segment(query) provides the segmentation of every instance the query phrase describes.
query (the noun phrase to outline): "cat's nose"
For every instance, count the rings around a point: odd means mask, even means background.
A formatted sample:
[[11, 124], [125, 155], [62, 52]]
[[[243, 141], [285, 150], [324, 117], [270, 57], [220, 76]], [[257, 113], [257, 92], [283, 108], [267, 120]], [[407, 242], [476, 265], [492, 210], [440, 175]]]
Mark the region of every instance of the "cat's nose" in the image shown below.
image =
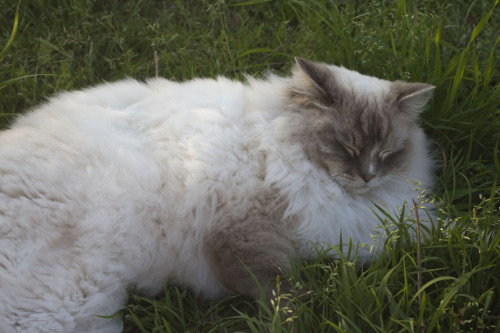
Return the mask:
[[376, 175], [371, 173], [367, 173], [369, 174], [360, 174], [360, 176], [365, 182], [366, 183], [367, 183], [372, 180], [372, 179], [376, 177]]

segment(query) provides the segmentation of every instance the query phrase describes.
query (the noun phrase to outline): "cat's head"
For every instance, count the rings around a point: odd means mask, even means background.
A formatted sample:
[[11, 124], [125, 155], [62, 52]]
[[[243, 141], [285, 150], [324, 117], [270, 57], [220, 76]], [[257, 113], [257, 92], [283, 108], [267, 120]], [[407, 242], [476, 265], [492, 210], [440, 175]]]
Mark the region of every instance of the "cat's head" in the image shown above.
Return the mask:
[[307, 156], [311, 161], [327, 171], [332, 179], [347, 191], [353, 193], [362, 193], [403, 176], [418, 153], [425, 149], [423, 139], [423, 135], [417, 123], [418, 117], [431, 96], [434, 86], [421, 83], [408, 83], [400, 81], [391, 82], [363, 75], [343, 68], [296, 58], [297, 63], [290, 88], [290, 103], [289, 107], [294, 123], [291, 127], [291, 138], [301, 143]]

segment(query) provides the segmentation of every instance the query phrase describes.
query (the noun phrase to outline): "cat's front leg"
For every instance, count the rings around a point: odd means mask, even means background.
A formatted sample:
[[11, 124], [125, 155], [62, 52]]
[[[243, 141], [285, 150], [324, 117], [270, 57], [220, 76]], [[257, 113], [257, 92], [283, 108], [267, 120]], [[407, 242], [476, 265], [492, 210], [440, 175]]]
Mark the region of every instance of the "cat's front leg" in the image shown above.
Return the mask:
[[291, 257], [294, 253], [292, 244], [287, 234], [289, 234], [282, 224], [265, 216], [252, 216], [240, 221], [224, 221], [216, 226], [205, 239], [205, 255], [220, 283], [231, 292], [236, 294], [247, 295], [256, 299], [260, 297], [260, 287], [266, 286], [266, 299], [270, 300], [275, 283], [266, 284], [275, 280], [277, 276], [282, 276], [289, 271]]

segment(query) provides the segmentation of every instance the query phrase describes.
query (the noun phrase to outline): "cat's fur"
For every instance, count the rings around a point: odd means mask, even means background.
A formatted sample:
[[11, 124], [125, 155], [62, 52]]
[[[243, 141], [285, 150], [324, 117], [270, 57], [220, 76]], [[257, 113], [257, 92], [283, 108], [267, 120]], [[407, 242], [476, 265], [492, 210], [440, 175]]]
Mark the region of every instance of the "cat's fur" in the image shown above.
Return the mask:
[[[200, 79], [179, 83], [156, 78], [144, 83], [128, 80], [59, 95], [18, 120], [12, 128], [0, 133], [0, 332], [116, 332], [121, 330], [120, 319], [105, 319], [92, 315], [111, 315], [123, 306], [130, 284], [148, 295], [155, 295], [167, 282], [183, 285], [208, 298], [216, 298], [235, 292], [257, 297], [259, 291], [242, 263], [246, 264], [262, 283], [287, 270], [290, 257], [315, 258], [314, 247], [326, 243], [338, 244], [341, 232], [345, 242], [374, 244], [371, 235], [379, 221], [372, 211], [376, 203], [391, 212], [419, 194], [409, 180], [421, 181], [425, 187], [431, 186], [431, 164], [424, 135], [416, 122], [433, 89], [429, 84], [392, 82], [362, 75], [344, 68], [298, 59], [293, 75], [288, 78], [270, 76], [264, 80], [250, 79], [246, 84], [226, 79]], [[358, 251], [361, 258], [371, 256], [367, 247]]]

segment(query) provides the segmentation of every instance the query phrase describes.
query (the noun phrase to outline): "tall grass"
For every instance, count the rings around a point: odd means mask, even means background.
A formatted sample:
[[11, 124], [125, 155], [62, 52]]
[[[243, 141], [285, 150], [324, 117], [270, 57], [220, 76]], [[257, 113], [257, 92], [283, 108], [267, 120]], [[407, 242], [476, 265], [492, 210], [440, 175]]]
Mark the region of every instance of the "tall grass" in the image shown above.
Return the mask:
[[433, 197], [439, 216], [439, 225], [422, 243], [422, 289], [418, 291], [417, 245], [406, 237], [406, 223], [416, 222], [410, 208], [397, 220], [381, 221], [398, 225], [398, 230], [386, 236], [395, 243], [384, 248], [385, 254], [367, 266], [361, 268], [348, 258], [329, 259], [329, 254], [338, 252], [333, 245], [329, 253], [320, 253], [318, 261], [297, 263], [288, 278], [296, 285], [297, 293], [277, 294], [274, 304], [237, 297], [213, 303], [200, 300], [189, 291], [170, 285], [155, 299], [146, 299], [131, 291], [130, 300], [121, 313], [127, 332], [232, 332], [239, 331], [262, 332], [384, 332], [388, 331], [463, 332], [469, 331], [500, 332], [500, 192], [498, 186], [500, 170], [499, 146], [500, 116], [499, 52], [500, 14], [497, 1], [360, 1], [295, 0], [205, 1], [107, 1], [77, 0], [56, 2], [43, 0], [22, 1], [18, 7], [15, 1], [0, 0], [0, 47], [5, 47], [0, 54], [0, 125], [6, 127], [19, 114], [56, 92], [129, 76], [141, 79], [155, 75], [154, 51], [158, 51], [159, 75], [179, 80], [200, 76], [225, 75], [241, 79], [245, 73], [260, 75], [268, 71], [287, 72], [295, 55], [337, 64], [368, 74], [392, 80], [425, 81], [437, 87], [429, 109], [423, 116], [422, 124], [432, 141], [439, 165], [436, 170], [437, 184]]

